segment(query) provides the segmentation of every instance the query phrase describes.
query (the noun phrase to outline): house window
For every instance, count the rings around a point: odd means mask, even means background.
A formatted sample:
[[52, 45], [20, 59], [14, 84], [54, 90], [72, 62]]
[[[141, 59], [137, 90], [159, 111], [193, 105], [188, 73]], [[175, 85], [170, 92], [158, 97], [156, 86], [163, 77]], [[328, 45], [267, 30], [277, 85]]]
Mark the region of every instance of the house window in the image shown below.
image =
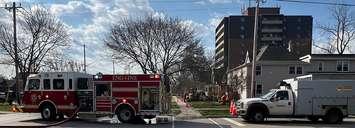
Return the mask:
[[348, 70], [349, 72], [349, 62], [347, 61], [343, 61], [343, 71], [347, 72]]
[[298, 68], [297, 66], [297, 74], [302, 74], [303, 73], [302, 69], [303, 68], [299, 66]]
[[50, 79], [45, 79], [43, 80], [44, 90], [49, 90], [50, 88]]
[[337, 71], [342, 72], [348, 72], [349, 70], [349, 61], [338, 61], [337, 64]]
[[62, 79], [53, 79], [53, 89], [64, 89], [64, 80]]
[[257, 95], [261, 95], [262, 93], [262, 85], [261, 84], [257, 84], [256, 89], [256, 93]]
[[289, 69], [289, 74], [295, 74], [295, 67], [294, 66], [290, 66]]
[[318, 71], [323, 71], [323, 63], [319, 63], [318, 66]]
[[261, 66], [256, 66], [255, 72], [256, 70], [256, 75], [261, 75]]

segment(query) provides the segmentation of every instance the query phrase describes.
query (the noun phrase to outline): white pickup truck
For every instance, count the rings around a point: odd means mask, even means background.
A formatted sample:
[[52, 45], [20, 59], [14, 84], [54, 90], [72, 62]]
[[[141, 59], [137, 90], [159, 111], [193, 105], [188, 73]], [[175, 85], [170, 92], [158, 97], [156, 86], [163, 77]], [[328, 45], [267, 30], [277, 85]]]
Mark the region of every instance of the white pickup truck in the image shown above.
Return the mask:
[[262, 122], [266, 118], [279, 117], [302, 118], [307, 118], [311, 121], [318, 121], [320, 118], [327, 123], [338, 123], [342, 122], [344, 117], [348, 117], [350, 115], [355, 115], [355, 90], [355, 80], [322, 80], [300, 79], [294, 78], [296, 79], [290, 79], [280, 82], [280, 88], [271, 90], [270, 92], [258, 98], [247, 98], [238, 100], [236, 104], [238, 115], [247, 121], [258, 122]]

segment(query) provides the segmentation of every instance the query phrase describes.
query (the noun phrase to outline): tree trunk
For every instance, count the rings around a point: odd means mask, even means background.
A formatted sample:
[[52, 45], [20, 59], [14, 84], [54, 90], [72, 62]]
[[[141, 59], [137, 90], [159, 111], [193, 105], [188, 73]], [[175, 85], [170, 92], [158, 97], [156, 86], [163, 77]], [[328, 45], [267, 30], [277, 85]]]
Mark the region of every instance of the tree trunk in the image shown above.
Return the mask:
[[163, 115], [171, 114], [171, 93], [167, 91], [167, 86], [169, 86], [169, 83], [165, 81], [167, 80], [164, 78], [168, 77], [164, 75], [163, 80], [163, 86], [161, 86], [161, 111]]

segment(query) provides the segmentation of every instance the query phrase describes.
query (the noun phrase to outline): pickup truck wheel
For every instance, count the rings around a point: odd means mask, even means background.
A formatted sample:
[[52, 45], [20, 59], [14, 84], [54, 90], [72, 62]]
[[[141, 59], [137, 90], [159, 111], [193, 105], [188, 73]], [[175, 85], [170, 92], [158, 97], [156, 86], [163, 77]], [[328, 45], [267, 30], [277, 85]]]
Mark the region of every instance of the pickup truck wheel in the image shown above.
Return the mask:
[[319, 119], [319, 117], [315, 116], [309, 116], [307, 117], [309, 121], [310, 120], [312, 122], [317, 122]]
[[252, 112], [250, 117], [252, 121], [257, 122], [263, 122], [265, 117], [264, 113], [261, 111], [255, 111], [257, 112]]
[[41, 115], [43, 120], [48, 120], [46, 121], [50, 120], [54, 120], [56, 117], [57, 116], [55, 110], [53, 106], [49, 105], [44, 105], [46, 106], [41, 107]]
[[117, 114], [117, 117], [120, 122], [127, 123], [133, 120], [134, 116], [133, 110], [131, 110], [131, 109], [127, 107], [124, 107], [120, 109], [119, 110]]
[[340, 110], [336, 109], [333, 109], [329, 110], [323, 119], [326, 123], [332, 124], [339, 123], [343, 121], [343, 116]]

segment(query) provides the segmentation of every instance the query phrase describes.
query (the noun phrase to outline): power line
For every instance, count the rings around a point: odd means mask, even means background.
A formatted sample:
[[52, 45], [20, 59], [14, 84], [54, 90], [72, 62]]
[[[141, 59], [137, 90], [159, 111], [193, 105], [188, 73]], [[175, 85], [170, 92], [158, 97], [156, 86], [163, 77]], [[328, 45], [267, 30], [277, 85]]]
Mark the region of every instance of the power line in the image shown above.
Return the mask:
[[347, 6], [355, 6], [355, 4], [340, 3], [328, 2], [323, 2], [311, 1], [307, 1], [293, 0], [277, 0], [275, 1], [286, 2], [299, 3], [314, 4], [330, 5], [334, 5]]

